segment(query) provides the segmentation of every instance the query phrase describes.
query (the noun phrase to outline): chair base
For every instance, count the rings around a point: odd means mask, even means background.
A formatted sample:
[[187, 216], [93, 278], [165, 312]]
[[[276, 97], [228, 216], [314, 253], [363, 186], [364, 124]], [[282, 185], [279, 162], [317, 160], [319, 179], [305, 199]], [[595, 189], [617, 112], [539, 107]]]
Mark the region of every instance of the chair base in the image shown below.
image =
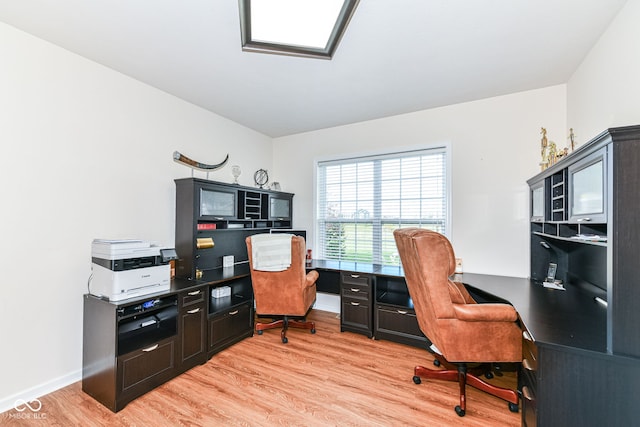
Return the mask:
[[435, 358], [434, 363], [437, 366], [444, 365], [446, 369], [442, 370], [431, 369], [421, 366], [415, 366], [413, 381], [417, 384], [421, 383], [421, 378], [458, 382], [460, 389], [460, 404], [454, 408], [456, 412], [459, 416], [464, 416], [466, 411], [466, 386], [467, 384], [480, 390], [502, 399], [509, 403], [508, 407], [513, 412], [518, 412], [519, 397], [515, 390], [495, 386], [490, 384], [478, 377], [483, 374], [488, 377], [491, 372], [490, 368], [491, 364], [483, 364], [473, 368], [468, 368], [465, 363], [454, 364], [450, 363], [439, 354], [434, 354]]
[[256, 322], [255, 327], [258, 334], [261, 335], [264, 330], [278, 328], [282, 327], [281, 334], [281, 341], [286, 344], [288, 341], [286, 334], [289, 327], [304, 329], [310, 329], [311, 333], [315, 334], [316, 331], [314, 322], [310, 321], [306, 321], [306, 319], [292, 319], [288, 316], [283, 316], [282, 318], [268, 323]]

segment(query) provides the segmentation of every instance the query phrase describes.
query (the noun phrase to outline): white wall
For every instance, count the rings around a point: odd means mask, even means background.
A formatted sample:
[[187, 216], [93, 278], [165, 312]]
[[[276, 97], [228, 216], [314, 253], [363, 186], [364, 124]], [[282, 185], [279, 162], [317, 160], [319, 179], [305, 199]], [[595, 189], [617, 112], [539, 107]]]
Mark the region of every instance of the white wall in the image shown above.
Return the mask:
[[252, 184], [251, 170], [271, 166], [272, 148], [271, 139], [8, 26], [0, 23], [0, 139], [2, 146], [0, 227], [2, 271], [0, 307], [0, 412], [12, 407], [16, 398], [31, 398], [80, 378], [82, 347], [82, 300], [90, 270], [90, 245], [93, 238], [140, 238], [167, 245], [174, 243], [175, 192], [173, 179], [190, 176], [191, 169], [171, 160], [174, 149], [205, 163], [219, 163], [228, 152], [230, 158], [228, 166], [210, 175], [211, 179], [232, 182], [231, 165], [238, 164], [245, 172], [240, 178], [241, 183]]
[[570, 79], [567, 85], [567, 94], [568, 126], [573, 128], [579, 145], [589, 140], [604, 130], [611, 127], [640, 124], [640, 25], [640, 0], [629, 0], [622, 9]]
[[529, 227], [527, 179], [539, 172], [540, 152], [540, 127], [547, 127], [549, 138], [564, 146], [565, 139], [565, 85], [547, 88], [386, 118], [280, 138], [274, 140], [274, 174], [281, 183], [283, 189], [294, 193], [294, 227], [308, 230], [309, 247], [314, 245], [314, 165], [317, 160], [350, 154], [375, 152], [446, 143], [450, 144], [452, 160], [452, 229], [451, 238], [457, 256], [463, 258], [464, 270], [468, 272], [527, 277], [529, 272]]

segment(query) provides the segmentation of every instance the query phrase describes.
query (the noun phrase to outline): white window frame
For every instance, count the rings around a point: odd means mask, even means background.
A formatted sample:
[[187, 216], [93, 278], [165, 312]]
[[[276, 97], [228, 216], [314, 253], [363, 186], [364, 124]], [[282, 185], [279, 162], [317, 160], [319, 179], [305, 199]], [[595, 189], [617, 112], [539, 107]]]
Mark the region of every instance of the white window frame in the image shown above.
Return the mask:
[[[451, 193], [452, 183], [451, 178], [452, 174], [451, 159], [452, 155], [449, 143], [442, 143], [426, 146], [406, 147], [389, 150], [380, 151], [355, 153], [319, 158], [315, 160], [314, 175], [314, 231], [315, 238], [314, 251], [320, 259], [324, 257], [324, 252], [323, 243], [324, 237], [321, 232], [319, 213], [320, 205], [319, 176], [318, 174], [320, 164], [327, 162], [348, 162], [351, 158], [355, 161], [367, 158], [398, 157], [431, 150], [444, 152], [445, 158], [445, 191], [444, 189], [445, 199], [444, 235], [450, 238], [452, 232], [451, 219], [451, 208], [452, 202]], [[381, 263], [376, 259], [374, 254], [373, 264]], [[412, 222], [409, 220], [397, 220], [396, 222]], [[382, 247], [382, 241], [377, 247]], [[400, 265], [399, 258], [396, 265]], [[348, 262], [354, 262], [350, 260], [344, 260]], [[351, 223], [354, 221], [344, 221]]]

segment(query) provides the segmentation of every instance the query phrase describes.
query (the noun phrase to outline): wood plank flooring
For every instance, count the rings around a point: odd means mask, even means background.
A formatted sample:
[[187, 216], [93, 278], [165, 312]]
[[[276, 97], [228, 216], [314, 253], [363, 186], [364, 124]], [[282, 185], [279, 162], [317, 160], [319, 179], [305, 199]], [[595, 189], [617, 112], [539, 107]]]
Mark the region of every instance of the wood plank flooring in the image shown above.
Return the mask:
[[[42, 405], [38, 418], [19, 418], [15, 409], [0, 415], [0, 425], [55, 426], [361, 426], [520, 426], [520, 415], [509, 411], [506, 402], [472, 388], [467, 389], [467, 415], [461, 418], [456, 415], [453, 408], [458, 402], [458, 384], [440, 381], [424, 381], [419, 386], [412, 383], [413, 367], [417, 364], [431, 367], [433, 358], [424, 350], [387, 341], [370, 340], [362, 335], [339, 331], [339, 320], [334, 313], [313, 310], [309, 318], [316, 322], [317, 333], [313, 335], [307, 330], [289, 330], [289, 344], [281, 344], [278, 330], [267, 331], [261, 336], [255, 335], [214, 356], [206, 363], [196, 367], [139, 398], [115, 414], [81, 391], [81, 382], [76, 383], [40, 398]], [[504, 376], [495, 378], [492, 383], [516, 388], [515, 372], [506, 372]]]

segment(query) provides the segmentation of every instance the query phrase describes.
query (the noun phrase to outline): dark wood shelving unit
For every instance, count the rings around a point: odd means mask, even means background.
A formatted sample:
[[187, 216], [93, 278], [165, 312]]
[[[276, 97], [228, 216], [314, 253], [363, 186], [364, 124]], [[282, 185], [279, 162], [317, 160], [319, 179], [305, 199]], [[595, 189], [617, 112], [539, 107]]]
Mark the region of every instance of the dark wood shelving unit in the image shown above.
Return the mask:
[[[608, 129], [553, 166], [527, 181], [531, 190], [531, 285], [542, 287], [550, 263], [557, 264], [557, 277], [564, 285], [565, 291], [546, 289], [550, 303], [555, 291], [567, 293], [557, 298], [581, 298], [580, 304], [572, 307], [565, 303], [561, 308], [572, 310], [571, 322], [584, 322], [590, 335], [579, 338], [572, 335], [572, 342], [556, 345], [563, 336], [546, 343], [524, 324], [522, 369], [519, 378], [519, 388], [522, 393], [523, 425], [626, 425], [635, 419], [630, 406], [625, 404], [640, 379], [640, 313], [636, 307], [640, 297], [640, 287], [636, 283], [640, 274], [636, 255], [640, 252], [640, 221], [637, 216], [640, 200], [640, 126]], [[603, 389], [602, 397], [582, 393], [588, 389]], [[541, 187], [545, 189], [543, 199], [533, 194]], [[544, 217], [540, 217], [540, 203], [544, 203]], [[584, 313], [603, 313], [584, 318]], [[558, 313], [566, 323], [567, 314]], [[580, 373], [576, 372], [575, 366], [580, 366]], [[615, 406], [619, 409], [607, 411]]]
[[[194, 178], [175, 179], [176, 191], [176, 216], [175, 245], [179, 258], [176, 267], [176, 277], [196, 279], [196, 270], [201, 272], [222, 267], [222, 256], [233, 255], [236, 263], [248, 260], [245, 242], [247, 236], [258, 233], [267, 233], [279, 229], [290, 229], [292, 225], [292, 206], [293, 194]], [[213, 247], [199, 248], [196, 239], [212, 239]]]

